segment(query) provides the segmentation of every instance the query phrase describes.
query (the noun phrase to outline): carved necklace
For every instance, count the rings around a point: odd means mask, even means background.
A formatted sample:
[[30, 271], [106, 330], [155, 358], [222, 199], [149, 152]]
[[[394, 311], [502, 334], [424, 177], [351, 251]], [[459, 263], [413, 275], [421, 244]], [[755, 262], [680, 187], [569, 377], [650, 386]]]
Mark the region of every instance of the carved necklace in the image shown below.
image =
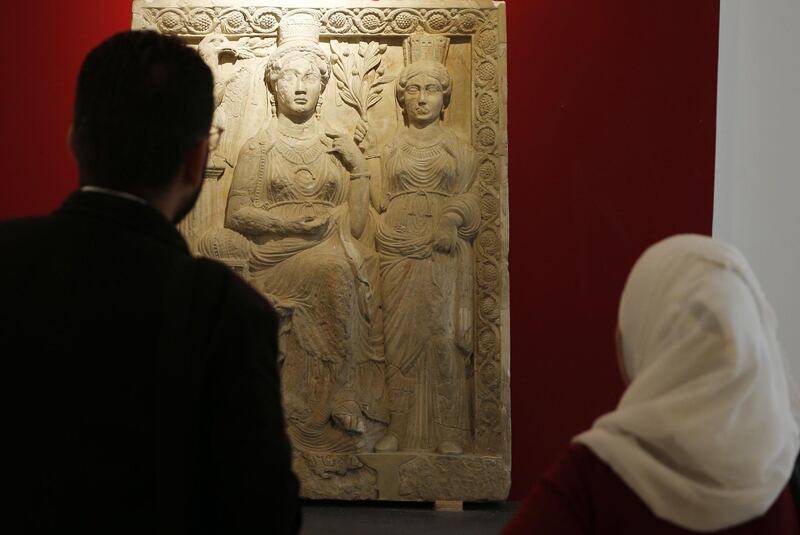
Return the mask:
[[281, 155], [289, 162], [295, 165], [310, 165], [316, 161], [326, 148], [322, 143], [314, 143], [312, 137], [311, 143], [305, 144], [296, 143], [291, 144], [282, 138], [279, 138], [275, 145], [275, 147]]
[[390, 190], [397, 189], [393, 193], [416, 191], [434, 193], [449, 194], [447, 185], [454, 174], [456, 165], [452, 156], [445, 148], [444, 136], [438, 131], [435, 135], [427, 136], [423, 139], [408, 133], [402, 135], [397, 146], [396, 157], [392, 163], [394, 177], [392, 181], [393, 185]]
[[415, 132], [409, 129], [404, 132], [401, 138], [404, 143], [412, 146], [418, 149], [424, 149], [442, 145], [443, 131], [437, 127], [432, 134], [423, 134], [418, 130]]
[[293, 178], [293, 183], [298, 193], [304, 197], [314, 197], [319, 191], [321, 184], [312, 166], [324, 152], [326, 148], [321, 142], [316, 142], [314, 137], [302, 139], [291, 136], [287, 137], [298, 141], [293, 143], [289, 141], [281, 134], [275, 145], [276, 150], [289, 165], [290, 169], [290, 174]]
[[416, 160], [429, 161], [435, 160], [440, 157], [440, 156], [444, 150], [441, 145], [435, 145], [427, 147], [417, 147], [412, 144], [403, 142], [401, 145], [401, 150], [408, 156]]

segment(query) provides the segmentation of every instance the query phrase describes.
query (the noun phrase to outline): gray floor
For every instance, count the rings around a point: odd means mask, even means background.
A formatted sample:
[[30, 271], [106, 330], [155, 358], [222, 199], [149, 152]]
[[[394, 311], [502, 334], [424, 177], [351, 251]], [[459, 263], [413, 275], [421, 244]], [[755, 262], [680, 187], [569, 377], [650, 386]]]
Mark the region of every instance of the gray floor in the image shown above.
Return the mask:
[[434, 511], [432, 504], [414, 504], [395, 502], [371, 502], [307, 501], [303, 503], [304, 511], [304, 520], [301, 535], [489, 535], [496, 535], [515, 512], [517, 504], [513, 502], [478, 504], [464, 503], [464, 511], [459, 513]]

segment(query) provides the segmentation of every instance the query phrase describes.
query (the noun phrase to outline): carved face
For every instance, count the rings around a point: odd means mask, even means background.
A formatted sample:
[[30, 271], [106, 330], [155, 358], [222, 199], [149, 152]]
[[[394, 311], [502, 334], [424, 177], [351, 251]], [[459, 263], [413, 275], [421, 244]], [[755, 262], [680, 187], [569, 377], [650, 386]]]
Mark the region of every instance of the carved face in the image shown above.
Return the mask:
[[444, 98], [442, 85], [436, 78], [424, 73], [420, 73], [409, 79], [406, 85], [404, 95], [404, 108], [409, 122], [418, 127], [424, 127], [438, 120], [444, 107]]
[[292, 118], [306, 119], [314, 113], [322, 90], [322, 84], [319, 70], [313, 62], [303, 57], [296, 57], [289, 60], [282, 65], [278, 78], [275, 83], [276, 103], [279, 112]]

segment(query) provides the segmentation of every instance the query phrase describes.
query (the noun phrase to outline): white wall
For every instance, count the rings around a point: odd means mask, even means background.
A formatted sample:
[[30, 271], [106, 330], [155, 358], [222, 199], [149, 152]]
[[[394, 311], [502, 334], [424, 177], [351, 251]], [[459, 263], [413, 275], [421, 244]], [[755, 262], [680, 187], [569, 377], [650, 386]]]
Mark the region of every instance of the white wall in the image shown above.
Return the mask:
[[721, 0], [717, 125], [717, 143], [713, 235], [737, 245], [750, 261], [777, 313], [779, 324], [779, 336], [792, 366], [793, 375], [800, 381], [800, 0]]

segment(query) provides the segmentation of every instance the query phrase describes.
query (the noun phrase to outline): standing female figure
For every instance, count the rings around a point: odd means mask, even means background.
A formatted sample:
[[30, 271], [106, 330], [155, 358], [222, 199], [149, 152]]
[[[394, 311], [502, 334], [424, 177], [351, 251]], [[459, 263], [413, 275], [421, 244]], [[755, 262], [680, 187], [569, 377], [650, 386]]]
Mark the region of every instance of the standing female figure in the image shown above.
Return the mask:
[[[376, 247], [380, 255], [385, 329], [385, 340], [391, 413], [390, 433], [376, 445], [376, 451], [416, 450], [461, 454], [470, 442], [469, 390], [466, 379], [472, 353], [473, 275], [472, 241], [480, 223], [478, 197], [473, 191], [476, 158], [472, 147], [441, 125], [441, 117], [449, 102], [453, 81], [443, 64], [447, 43], [443, 36], [412, 36], [406, 59], [412, 59], [397, 78], [396, 95], [408, 124], [382, 150], [382, 180], [372, 188], [373, 203], [381, 214], [376, 233]], [[414, 59], [422, 50], [445, 50], [437, 59]], [[421, 40], [435, 48], [421, 47]]]

